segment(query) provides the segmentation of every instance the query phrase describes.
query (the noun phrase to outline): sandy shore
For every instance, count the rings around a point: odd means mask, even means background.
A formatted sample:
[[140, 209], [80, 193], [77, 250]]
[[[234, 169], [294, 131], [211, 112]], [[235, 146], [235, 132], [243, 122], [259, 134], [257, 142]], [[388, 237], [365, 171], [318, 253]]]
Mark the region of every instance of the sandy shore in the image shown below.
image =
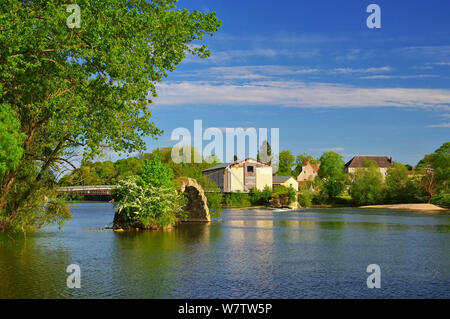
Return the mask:
[[358, 208], [378, 208], [391, 209], [408, 210], [429, 211], [443, 211], [447, 209], [445, 209], [440, 207], [432, 204], [394, 204], [392, 205], [375, 205], [361, 206]]

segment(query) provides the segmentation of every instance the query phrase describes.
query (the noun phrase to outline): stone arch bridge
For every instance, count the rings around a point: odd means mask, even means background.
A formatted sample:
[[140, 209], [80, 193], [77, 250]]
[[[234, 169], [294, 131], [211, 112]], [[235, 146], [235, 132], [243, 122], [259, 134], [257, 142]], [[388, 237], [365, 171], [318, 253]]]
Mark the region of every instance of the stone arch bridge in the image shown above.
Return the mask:
[[[184, 209], [184, 210], [188, 212], [188, 219], [185, 221], [194, 221], [209, 222], [211, 219], [204, 190], [202, 188], [195, 179], [189, 178], [182, 178], [177, 181], [178, 183], [177, 191], [180, 193], [184, 193], [188, 199], [188, 202]], [[93, 186], [75, 186], [61, 187], [56, 190], [59, 194], [66, 193], [74, 195], [89, 196], [111, 196], [116, 186], [114, 185], [97, 185]]]

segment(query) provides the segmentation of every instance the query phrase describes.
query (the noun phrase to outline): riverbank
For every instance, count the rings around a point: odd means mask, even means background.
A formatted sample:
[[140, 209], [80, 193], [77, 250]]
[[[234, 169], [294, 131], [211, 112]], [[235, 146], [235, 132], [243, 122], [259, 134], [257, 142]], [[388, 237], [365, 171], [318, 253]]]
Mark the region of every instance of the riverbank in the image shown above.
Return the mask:
[[403, 204], [381, 205], [372, 205], [360, 206], [357, 208], [367, 208], [386, 209], [404, 210], [425, 211], [443, 211], [448, 210], [432, 204], [420, 203], [418, 204]]

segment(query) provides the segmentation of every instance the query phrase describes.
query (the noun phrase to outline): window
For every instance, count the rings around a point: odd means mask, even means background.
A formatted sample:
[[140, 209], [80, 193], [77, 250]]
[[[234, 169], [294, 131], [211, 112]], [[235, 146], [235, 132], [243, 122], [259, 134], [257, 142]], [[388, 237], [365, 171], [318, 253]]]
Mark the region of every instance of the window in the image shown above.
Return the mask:
[[247, 166], [247, 172], [249, 173], [253, 173], [254, 171], [254, 166]]

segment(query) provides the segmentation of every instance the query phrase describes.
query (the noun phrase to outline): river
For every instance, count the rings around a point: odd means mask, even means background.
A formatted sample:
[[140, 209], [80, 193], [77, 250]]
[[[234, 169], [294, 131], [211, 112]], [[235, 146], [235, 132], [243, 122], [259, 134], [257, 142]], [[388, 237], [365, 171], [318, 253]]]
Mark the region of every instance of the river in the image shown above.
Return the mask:
[[[67, 222], [61, 230], [52, 225], [30, 235], [11, 238], [5, 234], [0, 234], [0, 298], [450, 298], [450, 212], [428, 213], [348, 208], [310, 209], [283, 212], [263, 209], [226, 209], [222, 216], [209, 224], [185, 223], [171, 231], [116, 233], [111, 230], [97, 230], [111, 223], [114, 212], [110, 203], [78, 202], [71, 204], [73, 219]], [[378, 264], [381, 270], [381, 289], [368, 289], [366, 282], [369, 273], [365, 271], [369, 264]], [[69, 289], [66, 284], [68, 264], [78, 264], [81, 270], [81, 288]]]

